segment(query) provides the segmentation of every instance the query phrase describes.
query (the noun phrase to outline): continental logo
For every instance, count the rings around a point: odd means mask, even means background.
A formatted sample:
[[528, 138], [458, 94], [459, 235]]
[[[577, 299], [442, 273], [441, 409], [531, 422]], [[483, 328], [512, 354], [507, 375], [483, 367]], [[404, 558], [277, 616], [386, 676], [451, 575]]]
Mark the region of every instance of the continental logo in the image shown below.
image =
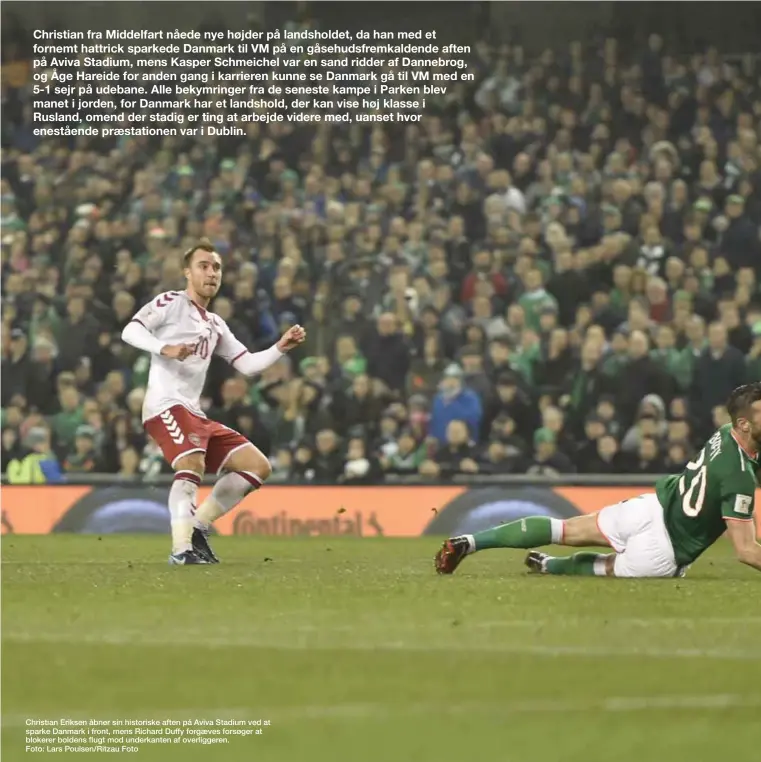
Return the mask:
[[285, 511], [273, 514], [259, 514], [246, 510], [238, 511], [233, 523], [233, 534], [238, 535], [305, 536], [350, 536], [363, 537], [384, 535], [384, 530], [375, 512], [358, 511], [353, 513], [346, 512], [329, 516], [305, 519], [290, 515]]

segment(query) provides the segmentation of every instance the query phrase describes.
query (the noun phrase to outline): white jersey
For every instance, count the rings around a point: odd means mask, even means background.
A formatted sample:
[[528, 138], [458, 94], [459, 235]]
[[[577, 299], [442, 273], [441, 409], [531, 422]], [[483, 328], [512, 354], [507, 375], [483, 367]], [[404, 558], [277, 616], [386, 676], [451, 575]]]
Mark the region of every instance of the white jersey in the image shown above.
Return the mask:
[[212, 355], [217, 355], [231, 364], [248, 352], [247, 348], [233, 335], [224, 320], [194, 303], [186, 292], [171, 291], [160, 294], [136, 313], [132, 320], [142, 325], [164, 344], [196, 344], [195, 353], [182, 361], [152, 354], [148, 381], [142, 414], [143, 422], [157, 416], [174, 405], [181, 405], [200, 417], [206, 417], [200, 406], [200, 397], [204, 386]]

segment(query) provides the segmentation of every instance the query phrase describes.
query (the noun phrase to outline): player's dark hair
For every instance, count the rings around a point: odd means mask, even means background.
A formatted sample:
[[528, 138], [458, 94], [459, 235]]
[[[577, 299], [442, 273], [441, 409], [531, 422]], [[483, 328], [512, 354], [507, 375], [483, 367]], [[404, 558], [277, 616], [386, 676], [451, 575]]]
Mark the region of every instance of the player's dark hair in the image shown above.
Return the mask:
[[196, 252], [200, 250], [209, 253], [215, 252], [215, 248], [211, 241], [207, 238], [203, 238], [198, 241], [198, 243], [189, 248], [183, 255], [183, 267], [185, 268], [189, 267]]
[[733, 390], [728, 399], [726, 406], [729, 415], [730, 415], [733, 426], [737, 424], [738, 418], [748, 416], [750, 408], [754, 402], [761, 401], [761, 381], [757, 381], [740, 386]]

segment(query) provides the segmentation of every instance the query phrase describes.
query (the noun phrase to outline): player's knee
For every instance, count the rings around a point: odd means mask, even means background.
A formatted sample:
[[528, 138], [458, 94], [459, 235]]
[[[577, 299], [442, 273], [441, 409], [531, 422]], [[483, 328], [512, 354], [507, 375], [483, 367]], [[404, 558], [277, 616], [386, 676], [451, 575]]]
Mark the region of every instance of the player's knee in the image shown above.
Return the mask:
[[265, 456], [261, 454], [260, 463], [256, 472], [263, 482], [267, 480], [271, 476], [272, 472], [272, 467], [269, 459]]
[[574, 546], [583, 547], [593, 545], [606, 544], [600, 541], [602, 537], [597, 526], [596, 517], [593, 513], [568, 519], [563, 522], [563, 535], [562, 544], [570, 546]]
[[272, 467], [267, 457], [253, 445], [242, 449], [238, 452], [234, 453], [225, 466], [225, 471], [240, 472], [246, 472], [253, 473], [261, 482], [265, 482], [270, 476], [272, 472]]
[[205, 474], [205, 454], [196, 452], [189, 454], [181, 458], [173, 464], [175, 471], [192, 471], [200, 475]]
[[261, 482], [265, 482], [272, 473], [272, 467], [267, 457], [256, 448], [252, 447], [245, 450], [246, 455], [246, 459], [245, 467], [235, 469], [239, 471], [247, 471], [256, 475]]

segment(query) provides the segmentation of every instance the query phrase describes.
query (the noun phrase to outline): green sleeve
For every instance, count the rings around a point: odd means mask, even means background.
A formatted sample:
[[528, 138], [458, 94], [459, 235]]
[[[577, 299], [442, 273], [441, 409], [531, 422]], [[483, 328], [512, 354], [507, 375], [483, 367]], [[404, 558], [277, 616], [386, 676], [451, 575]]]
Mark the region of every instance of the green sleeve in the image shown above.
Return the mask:
[[747, 471], [743, 471], [740, 477], [736, 476], [722, 481], [722, 495], [721, 511], [724, 519], [744, 520], [749, 521], [753, 519], [756, 486], [754, 477]]

